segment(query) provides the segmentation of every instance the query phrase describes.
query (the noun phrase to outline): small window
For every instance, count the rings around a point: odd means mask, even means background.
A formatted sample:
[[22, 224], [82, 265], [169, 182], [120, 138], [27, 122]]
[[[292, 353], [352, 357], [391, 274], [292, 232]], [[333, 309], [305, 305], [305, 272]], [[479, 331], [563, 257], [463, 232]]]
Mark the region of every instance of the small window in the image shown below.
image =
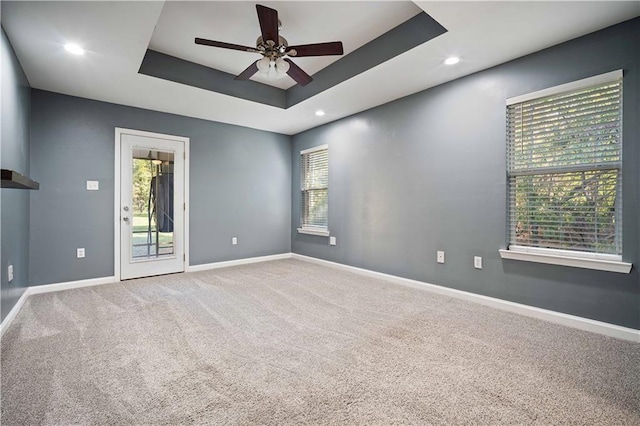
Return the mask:
[[328, 225], [328, 146], [324, 145], [301, 151], [301, 197], [302, 201], [301, 212], [301, 228], [298, 228], [298, 232], [316, 235], [329, 236]]
[[592, 254], [594, 258], [621, 261], [622, 249], [622, 181], [622, 72], [618, 71], [507, 100], [507, 115], [509, 211], [509, 250], [522, 250], [535, 253], [536, 248], [547, 254], [586, 257]]

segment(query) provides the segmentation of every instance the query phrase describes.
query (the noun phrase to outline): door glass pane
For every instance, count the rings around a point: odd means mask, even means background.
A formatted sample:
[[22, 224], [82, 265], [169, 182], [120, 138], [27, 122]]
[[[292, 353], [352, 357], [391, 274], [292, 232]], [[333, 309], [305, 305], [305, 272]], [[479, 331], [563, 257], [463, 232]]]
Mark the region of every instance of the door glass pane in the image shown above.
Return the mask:
[[133, 148], [132, 205], [131, 248], [132, 260], [142, 260], [174, 255], [174, 234], [173, 230], [174, 208], [174, 196], [173, 177], [174, 156], [173, 152], [165, 152], [140, 148]]

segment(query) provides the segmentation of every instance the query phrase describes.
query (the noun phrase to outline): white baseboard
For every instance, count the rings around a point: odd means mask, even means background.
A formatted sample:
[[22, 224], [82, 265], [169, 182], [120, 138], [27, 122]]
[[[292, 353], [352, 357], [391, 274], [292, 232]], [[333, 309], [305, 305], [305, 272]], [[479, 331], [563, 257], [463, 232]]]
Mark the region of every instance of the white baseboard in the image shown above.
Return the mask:
[[256, 263], [269, 261], [276, 260], [288, 259], [292, 257], [292, 253], [284, 253], [280, 254], [272, 255], [258, 257], [248, 258], [204, 264], [194, 265], [189, 266], [185, 272], [195, 272], [213, 269]]
[[640, 330], [620, 326], [608, 323], [531, 306], [445, 287], [364, 269], [329, 261], [292, 253], [292, 258], [353, 272], [362, 275], [418, 288], [426, 289], [432, 292], [473, 302], [503, 310], [575, 328], [608, 336], [640, 343]]
[[115, 277], [111, 276], [107, 277], [104, 277], [73, 281], [33, 286], [29, 287], [29, 295], [53, 292], [97, 285], [110, 284], [116, 282]]
[[9, 313], [5, 318], [0, 325], [0, 337], [4, 335], [4, 334], [11, 324], [15, 318], [22, 307], [26, 300], [29, 295], [29, 288], [26, 288], [25, 290], [14, 306]]
[[[292, 258], [349, 271], [363, 275], [417, 288], [426, 289], [432, 292], [478, 303], [499, 309], [567, 326], [587, 331], [635, 342], [640, 342], [640, 330], [620, 326], [577, 316], [557, 312], [495, 298], [481, 295], [400, 277], [306, 256], [293, 253], [283, 253], [281, 254], [189, 266], [186, 272], [194, 272], [247, 264]], [[7, 330], [27, 299], [31, 295], [112, 283], [116, 282], [115, 277], [102, 277], [90, 279], [28, 287], [4, 320], [0, 325], [0, 337]]]
[[[33, 286], [27, 288], [21, 297], [4, 320], [0, 325], [0, 337], [7, 330], [29, 296], [35, 294], [39, 294], [66, 290], [98, 285], [109, 284], [117, 282], [114, 276], [97, 278]], [[292, 253], [283, 253], [281, 254], [241, 259], [191, 266], [187, 267], [185, 272], [194, 272], [240, 265], [276, 260], [287, 259], [291, 258]]]

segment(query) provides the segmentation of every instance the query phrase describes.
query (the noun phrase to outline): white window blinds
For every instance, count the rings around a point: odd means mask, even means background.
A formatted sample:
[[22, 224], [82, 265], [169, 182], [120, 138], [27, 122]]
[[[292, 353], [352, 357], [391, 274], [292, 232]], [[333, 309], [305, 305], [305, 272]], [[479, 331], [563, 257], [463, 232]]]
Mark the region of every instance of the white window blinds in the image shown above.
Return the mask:
[[311, 229], [326, 230], [328, 226], [328, 147], [325, 145], [307, 150], [301, 152], [301, 187], [302, 195], [301, 218], [301, 226], [305, 229]]
[[622, 239], [621, 147], [622, 141], [622, 76], [610, 81], [510, 104], [507, 109], [509, 202], [509, 228], [511, 245], [547, 248], [620, 255]]

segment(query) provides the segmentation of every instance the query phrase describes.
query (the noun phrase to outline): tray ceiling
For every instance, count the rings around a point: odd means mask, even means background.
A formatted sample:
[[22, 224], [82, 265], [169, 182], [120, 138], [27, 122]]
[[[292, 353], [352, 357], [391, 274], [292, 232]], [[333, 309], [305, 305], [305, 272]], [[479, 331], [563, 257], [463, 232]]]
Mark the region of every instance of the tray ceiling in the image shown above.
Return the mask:
[[[288, 134], [294, 134], [425, 89], [499, 64], [635, 17], [640, 15], [640, 2], [399, 2], [400, 6], [372, 1], [348, 3], [336, 2], [299, 2], [263, 3], [278, 9], [284, 26], [283, 33], [293, 43], [318, 42], [342, 39], [347, 50], [352, 50], [422, 10], [446, 28], [447, 32], [333, 86], [286, 109], [275, 107], [138, 73], [147, 49], [155, 48], [182, 55], [234, 73], [251, 63], [252, 54], [231, 51], [235, 59], [227, 61], [211, 48], [196, 52], [192, 37], [194, 31], [205, 31], [197, 36], [250, 45], [257, 34], [258, 26], [253, 2], [234, 6], [237, 2], [192, 4], [187, 2], [92, 2], [86, 1], [56, 2], [2, 1], [2, 24], [32, 87], [59, 93]], [[64, 45], [70, 42], [78, 43], [86, 49], [86, 55], [76, 57], [65, 51]], [[330, 64], [324, 60], [300, 65], [321, 74]], [[449, 67], [441, 62], [449, 55], [461, 56], [460, 64]], [[378, 22], [370, 29], [368, 23], [359, 20], [361, 16], [370, 16]], [[217, 34], [210, 25], [212, 18], [224, 31]], [[360, 11], [333, 13], [344, 7], [353, 7]], [[188, 19], [194, 9], [202, 15], [196, 20]], [[327, 114], [319, 118], [313, 113], [320, 108]], [[390, 19], [379, 19], [383, 8]], [[305, 9], [314, 10], [314, 14], [305, 14]], [[314, 16], [311, 21], [302, 16]]]

